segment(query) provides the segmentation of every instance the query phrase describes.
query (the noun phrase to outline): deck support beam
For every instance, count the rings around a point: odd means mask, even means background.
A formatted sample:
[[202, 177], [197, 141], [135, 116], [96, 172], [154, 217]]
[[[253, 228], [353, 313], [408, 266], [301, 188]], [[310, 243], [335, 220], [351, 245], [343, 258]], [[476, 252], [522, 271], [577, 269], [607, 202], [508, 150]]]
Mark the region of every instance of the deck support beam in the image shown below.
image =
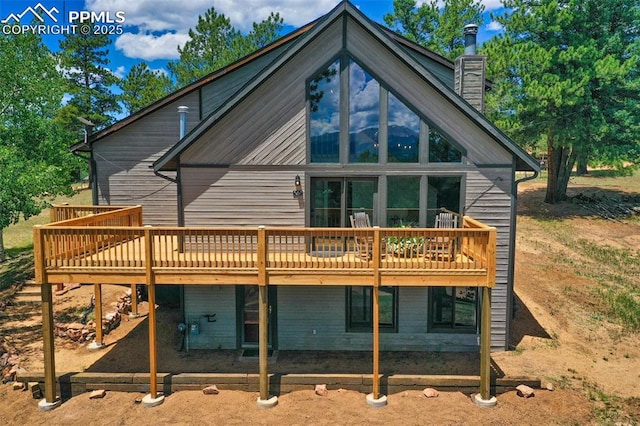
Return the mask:
[[147, 407], [153, 407], [162, 404], [164, 396], [158, 396], [157, 387], [157, 353], [156, 322], [156, 317], [155, 278], [153, 270], [153, 237], [149, 228], [145, 226], [145, 255], [146, 277], [148, 285], [148, 304], [149, 348], [150, 370], [150, 393], [143, 398], [143, 404]]
[[387, 401], [386, 396], [380, 394], [379, 354], [379, 290], [381, 281], [380, 270], [381, 249], [380, 238], [380, 231], [377, 225], [374, 229], [374, 240], [372, 254], [373, 269], [372, 296], [373, 301], [372, 314], [373, 346], [373, 377], [372, 381], [373, 386], [372, 393], [366, 396], [366, 400], [369, 405], [377, 407], [386, 405]]
[[270, 408], [277, 405], [278, 400], [276, 396], [269, 396], [269, 380], [268, 367], [269, 323], [268, 276], [266, 271], [267, 263], [267, 234], [264, 226], [259, 226], [257, 237], [257, 256], [258, 278], [259, 302], [259, 380], [260, 394], [257, 403], [260, 408]]
[[58, 399], [56, 393], [55, 352], [54, 343], [53, 320], [53, 309], [52, 286], [43, 282], [41, 286], [43, 335], [45, 380], [45, 400], [47, 404], [54, 404]]
[[490, 391], [491, 369], [490, 363], [491, 343], [491, 289], [488, 287], [482, 287], [482, 294], [481, 321], [480, 375], [480, 389], [478, 394], [475, 399], [476, 404], [482, 407], [490, 407], [495, 406], [497, 402], [496, 398], [491, 396]]
[[94, 312], [96, 332], [95, 342], [97, 347], [103, 346], [103, 339], [102, 320], [103, 316], [102, 309], [102, 291], [101, 284], [95, 282], [94, 287]]
[[130, 314], [133, 318], [138, 316], [138, 306], [137, 289], [137, 285], [135, 284], [131, 284], [131, 310]]

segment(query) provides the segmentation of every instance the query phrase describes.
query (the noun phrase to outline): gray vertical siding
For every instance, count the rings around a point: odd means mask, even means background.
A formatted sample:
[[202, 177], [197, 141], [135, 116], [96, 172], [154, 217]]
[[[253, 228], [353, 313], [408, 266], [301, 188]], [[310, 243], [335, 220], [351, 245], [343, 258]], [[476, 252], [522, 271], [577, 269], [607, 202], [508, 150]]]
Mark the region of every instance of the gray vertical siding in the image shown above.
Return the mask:
[[[97, 164], [99, 199], [99, 204], [124, 205], [143, 205], [144, 224], [159, 225], [177, 225], [177, 189], [175, 184], [155, 175], [149, 166], [179, 140], [179, 116], [177, 110], [178, 105], [185, 105], [189, 107], [188, 122], [188, 131], [198, 123], [199, 111], [198, 93], [194, 92], [132, 123], [119, 131], [105, 137], [93, 145], [94, 155]], [[176, 173], [165, 173], [174, 179]]]
[[305, 97], [306, 79], [328, 63], [340, 50], [342, 34], [342, 22], [337, 22], [330, 26], [304, 49], [251, 93], [239, 104], [203, 134], [198, 142], [187, 148], [181, 156], [181, 164], [235, 164], [254, 165], [259, 164], [300, 165], [305, 163]]
[[492, 292], [492, 348], [496, 350], [503, 350], [507, 347], [508, 321], [509, 291], [508, 273], [509, 265], [509, 247], [512, 229], [511, 205], [514, 201], [511, 194], [511, 168], [483, 168], [476, 171], [467, 173], [465, 213], [470, 216], [486, 224], [497, 228], [497, 254], [496, 286]]
[[479, 111], [484, 112], [485, 86], [485, 64], [486, 58], [482, 56], [473, 55], [475, 56], [461, 56], [456, 59], [455, 82], [455, 89], [456, 93], [466, 100], [470, 104]]
[[[188, 321], [198, 321], [200, 328], [200, 334], [196, 336], [189, 335], [189, 347], [195, 349], [235, 349], [237, 344], [236, 335], [236, 321], [235, 286], [207, 286], [199, 285], [197, 286], [185, 286], [185, 316]], [[210, 315], [216, 313], [215, 322], [208, 322], [204, 315]]]

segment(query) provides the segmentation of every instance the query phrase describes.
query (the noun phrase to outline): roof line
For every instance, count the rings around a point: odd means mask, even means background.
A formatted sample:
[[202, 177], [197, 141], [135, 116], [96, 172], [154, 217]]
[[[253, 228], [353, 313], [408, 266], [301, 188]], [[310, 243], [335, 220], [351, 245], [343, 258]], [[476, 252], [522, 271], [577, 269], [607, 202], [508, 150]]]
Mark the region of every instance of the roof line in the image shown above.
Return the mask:
[[[231, 72], [268, 53], [309, 31], [315, 24], [317, 20], [309, 23], [289, 33], [258, 50], [208, 74], [197, 80], [169, 94], [146, 107], [124, 118], [110, 126], [92, 135], [90, 141], [92, 143], [117, 131], [125, 127], [143, 117], [187, 95], [213, 81]], [[70, 147], [70, 151], [79, 151], [88, 150], [84, 141], [80, 141]]]

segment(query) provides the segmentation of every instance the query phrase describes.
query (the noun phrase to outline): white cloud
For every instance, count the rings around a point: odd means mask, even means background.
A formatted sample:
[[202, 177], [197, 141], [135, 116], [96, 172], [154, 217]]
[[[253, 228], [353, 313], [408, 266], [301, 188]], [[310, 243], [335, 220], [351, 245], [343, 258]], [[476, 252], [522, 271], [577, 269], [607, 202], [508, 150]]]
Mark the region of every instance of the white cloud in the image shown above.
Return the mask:
[[125, 56], [131, 58], [138, 58], [150, 61], [158, 59], [178, 59], [179, 55], [177, 47], [182, 46], [189, 40], [189, 36], [185, 34], [167, 33], [160, 36], [156, 36], [149, 34], [138, 34], [126, 33], [117, 38], [115, 44], [116, 48], [122, 51]]
[[121, 79], [125, 77], [125, 71], [126, 71], [125, 67], [121, 65], [122, 66], [118, 66], [115, 71], [111, 71], [115, 76]]
[[499, 22], [495, 21], [491, 21], [486, 27], [487, 30], [490, 31], [501, 31], [504, 29], [502, 25]]

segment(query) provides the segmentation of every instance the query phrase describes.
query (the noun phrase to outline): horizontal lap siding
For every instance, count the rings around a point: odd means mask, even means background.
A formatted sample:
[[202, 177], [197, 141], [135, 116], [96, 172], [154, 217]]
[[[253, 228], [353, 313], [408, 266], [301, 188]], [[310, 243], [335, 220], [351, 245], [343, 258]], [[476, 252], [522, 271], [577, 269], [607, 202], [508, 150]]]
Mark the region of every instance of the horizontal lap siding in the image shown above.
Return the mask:
[[[159, 225], [175, 225], [177, 221], [176, 184], [155, 175], [150, 167], [154, 162], [179, 140], [179, 115], [177, 111], [177, 105], [185, 105], [189, 107], [188, 122], [188, 130], [192, 129], [197, 124], [199, 103], [197, 91], [148, 115], [97, 142], [93, 146], [98, 175], [99, 203], [115, 205], [143, 205], [144, 224]], [[165, 173], [170, 177], [175, 177], [175, 173]]]
[[[280, 286], [278, 290], [278, 348], [282, 350], [356, 350], [368, 351], [372, 349], [372, 332], [346, 332], [346, 292], [344, 287], [290, 287]], [[400, 288], [398, 298], [399, 307], [398, 332], [380, 332], [380, 349], [384, 351], [399, 351], [403, 350], [416, 351], [434, 350], [461, 351], [475, 351], [478, 347], [478, 338], [476, 334], [463, 335], [459, 334], [427, 333], [428, 304], [426, 288]]]
[[[188, 321], [198, 321], [201, 334], [189, 336], [189, 348], [198, 349], [235, 349], [237, 345], [236, 334], [236, 321], [235, 286], [185, 286], [185, 315]], [[202, 316], [216, 314], [214, 322], [207, 322], [207, 318]]]
[[186, 226], [304, 226], [304, 200], [293, 197], [295, 175], [303, 172], [287, 171], [278, 171], [234, 170], [218, 168], [182, 168], [183, 196]]
[[467, 173], [466, 186], [466, 214], [486, 224], [497, 228], [497, 254], [496, 286], [492, 291], [492, 348], [498, 350], [505, 350], [507, 343], [507, 335], [508, 317], [511, 313], [507, 311], [509, 304], [509, 285], [508, 281], [509, 261], [512, 223], [510, 203], [514, 202], [511, 195], [511, 169], [491, 168]]
[[316, 72], [338, 53], [341, 45], [341, 23], [337, 22], [328, 28], [322, 34], [265, 81], [206, 132], [199, 139], [181, 155], [181, 164], [232, 164], [255, 165], [289, 164], [298, 165], [304, 164], [306, 159], [305, 150], [305, 91], [306, 79]]
[[479, 164], [512, 164], [512, 155], [496, 143], [494, 139], [474, 123], [454, 105], [426, 82], [422, 77], [414, 72], [385, 47], [374, 39], [361, 26], [351, 19], [348, 19], [348, 29], [347, 48], [369, 69], [395, 92], [420, 111], [440, 130], [464, 147], [468, 156], [473, 158]]

